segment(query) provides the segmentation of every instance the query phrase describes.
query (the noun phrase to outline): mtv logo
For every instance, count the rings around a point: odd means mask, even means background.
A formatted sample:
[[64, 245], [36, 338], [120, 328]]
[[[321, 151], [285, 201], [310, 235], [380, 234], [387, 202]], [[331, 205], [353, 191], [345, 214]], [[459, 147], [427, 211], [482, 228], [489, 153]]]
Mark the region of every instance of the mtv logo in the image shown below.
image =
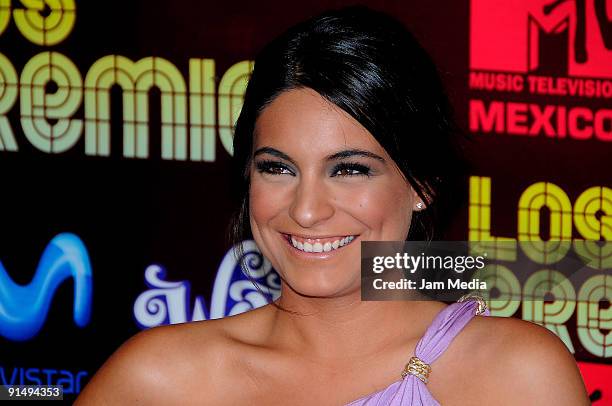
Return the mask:
[[470, 21], [470, 69], [475, 70], [545, 74], [559, 76], [567, 76], [612, 78], [612, 0], [471, 0]]

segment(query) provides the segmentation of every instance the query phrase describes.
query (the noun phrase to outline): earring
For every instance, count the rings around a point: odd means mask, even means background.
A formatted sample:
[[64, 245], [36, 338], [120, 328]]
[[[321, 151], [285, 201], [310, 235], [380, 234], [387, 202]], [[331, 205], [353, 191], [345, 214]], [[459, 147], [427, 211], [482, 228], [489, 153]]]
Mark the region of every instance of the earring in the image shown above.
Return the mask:
[[423, 205], [423, 204], [424, 203], [421, 202], [417, 203], [416, 207], [419, 209], [422, 209]]

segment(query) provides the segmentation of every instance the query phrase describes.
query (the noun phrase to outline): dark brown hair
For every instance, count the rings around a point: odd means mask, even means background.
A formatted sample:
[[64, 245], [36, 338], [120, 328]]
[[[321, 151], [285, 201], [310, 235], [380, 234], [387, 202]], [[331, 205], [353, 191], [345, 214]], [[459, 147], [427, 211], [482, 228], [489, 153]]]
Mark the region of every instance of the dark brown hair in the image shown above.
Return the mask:
[[354, 6], [334, 11], [330, 11], [294, 26], [266, 46], [256, 58], [253, 72], [246, 90], [243, 108], [235, 126], [232, 183], [236, 196], [237, 207], [229, 228], [229, 239], [234, 245], [252, 237], [249, 220], [249, 171], [253, 150], [253, 133], [256, 120], [264, 108], [281, 93], [291, 89], [310, 88], [349, 114], [369, 131], [393, 159], [427, 207], [421, 211], [415, 211], [407, 238], [413, 240], [434, 240], [441, 236], [457, 205], [464, 200], [465, 192], [462, 187], [466, 166], [458, 152], [458, 132], [451, 118], [449, 104], [434, 64], [428, 55], [402, 23], [386, 14], [360, 6]]

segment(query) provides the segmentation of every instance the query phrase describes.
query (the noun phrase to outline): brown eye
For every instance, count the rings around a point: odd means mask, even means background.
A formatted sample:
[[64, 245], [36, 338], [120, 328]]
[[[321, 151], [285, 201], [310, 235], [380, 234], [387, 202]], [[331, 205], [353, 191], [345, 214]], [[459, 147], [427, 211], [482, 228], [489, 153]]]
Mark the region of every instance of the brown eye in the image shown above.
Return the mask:
[[284, 168], [277, 166], [273, 166], [269, 168], [268, 172], [272, 174], [283, 174], [285, 170]]
[[355, 170], [346, 168], [342, 169], [341, 169], [335, 173], [339, 176], [349, 176], [357, 174], [359, 174], [359, 172]]
[[371, 174], [370, 168], [364, 165], [356, 163], [340, 163], [334, 167], [332, 172], [332, 176], [348, 177], [359, 176], [365, 176], [369, 177]]
[[271, 175], [275, 175], [294, 174], [287, 166], [280, 162], [272, 161], [258, 161], [255, 165], [258, 172]]

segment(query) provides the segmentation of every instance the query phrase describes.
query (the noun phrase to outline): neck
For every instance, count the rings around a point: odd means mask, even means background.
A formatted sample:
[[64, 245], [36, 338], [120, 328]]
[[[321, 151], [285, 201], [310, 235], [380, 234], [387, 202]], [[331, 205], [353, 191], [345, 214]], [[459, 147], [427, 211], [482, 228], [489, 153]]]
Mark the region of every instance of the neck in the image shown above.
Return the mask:
[[305, 297], [286, 289], [277, 301], [278, 305], [287, 311], [276, 309], [272, 331], [276, 348], [289, 348], [312, 357], [331, 360], [342, 358], [367, 357], [398, 345], [403, 345], [412, 340], [418, 340], [437, 313], [444, 305], [438, 302], [406, 301], [361, 301], [360, 292], [336, 298], [319, 298]]

